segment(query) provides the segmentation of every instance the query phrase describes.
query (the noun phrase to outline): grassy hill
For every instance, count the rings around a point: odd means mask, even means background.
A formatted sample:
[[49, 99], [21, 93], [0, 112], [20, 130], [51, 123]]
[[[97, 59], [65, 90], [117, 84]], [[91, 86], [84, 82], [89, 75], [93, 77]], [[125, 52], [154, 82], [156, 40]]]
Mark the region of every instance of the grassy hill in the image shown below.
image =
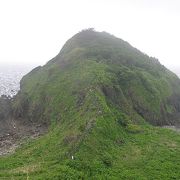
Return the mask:
[[12, 102], [12, 108], [13, 118], [18, 119], [23, 119], [24, 122], [36, 122], [49, 125], [49, 132], [43, 136], [36, 140], [25, 142], [14, 154], [0, 158], [0, 178], [28, 179], [179, 179], [180, 175], [179, 171], [180, 167], [180, 137], [178, 133], [151, 125], [175, 125], [179, 123], [180, 101], [180, 81], [178, 77], [159, 63], [157, 59], [149, 57], [133, 47], [128, 43], [105, 32], [96, 32], [91, 29], [80, 32], [68, 40], [58, 55], [42, 67], [38, 67], [23, 78], [21, 82], [21, 90]]

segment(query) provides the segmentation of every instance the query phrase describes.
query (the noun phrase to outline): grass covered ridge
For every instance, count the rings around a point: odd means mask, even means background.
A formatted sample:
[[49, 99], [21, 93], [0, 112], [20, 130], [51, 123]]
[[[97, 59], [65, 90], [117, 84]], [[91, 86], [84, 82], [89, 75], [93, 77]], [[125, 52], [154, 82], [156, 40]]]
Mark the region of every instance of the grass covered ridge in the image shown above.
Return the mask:
[[0, 158], [0, 179], [70, 179], [179, 179], [180, 159], [180, 137], [178, 133], [169, 130], [151, 126], [150, 124], [157, 125], [162, 125], [175, 124], [178, 120], [177, 115], [180, 111], [180, 80], [172, 73], [163, 66], [155, 59], [147, 56], [131, 46], [126, 42], [104, 32], [101, 33], [88, 30], [79, 33], [70, 39], [64, 46], [59, 54], [44, 66], [36, 68], [22, 79], [20, 92], [13, 101], [13, 117], [23, 119], [27, 121], [34, 122], [45, 123], [49, 125], [49, 132], [45, 135], [36, 140], [25, 142], [14, 154]]

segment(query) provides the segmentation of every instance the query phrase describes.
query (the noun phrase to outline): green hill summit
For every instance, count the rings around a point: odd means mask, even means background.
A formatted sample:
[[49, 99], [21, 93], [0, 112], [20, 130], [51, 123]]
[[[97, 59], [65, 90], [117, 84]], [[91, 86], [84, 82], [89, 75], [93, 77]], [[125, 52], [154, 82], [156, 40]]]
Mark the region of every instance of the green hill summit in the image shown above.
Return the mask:
[[11, 177], [19, 179], [27, 178], [32, 179], [178, 179], [180, 176], [178, 169], [180, 168], [178, 161], [179, 161], [180, 138], [178, 133], [170, 130], [161, 128], [156, 126], [178, 125], [180, 121], [180, 81], [178, 77], [166, 68], [155, 58], [150, 57], [133, 47], [127, 42], [105, 32], [97, 32], [92, 29], [88, 29], [80, 32], [75, 35], [65, 43], [59, 54], [51, 60], [44, 66], [36, 68], [24, 77], [21, 82], [21, 89], [17, 96], [12, 100], [12, 116], [15, 120], [30, 124], [37, 123], [46, 125], [49, 129], [47, 133], [35, 140], [29, 141], [16, 150], [14, 154], [0, 158], [0, 177], [5, 178]]
[[37, 68], [21, 80], [21, 90], [17, 98], [17, 105], [15, 109], [15, 115], [20, 116], [28, 120], [39, 121], [45, 121], [49, 123], [53, 118], [58, 121], [62, 114], [67, 114], [65, 109], [71, 108], [73, 113], [78, 113], [78, 111], [84, 109], [86, 104], [91, 107], [88, 111], [98, 113], [98, 110], [102, 110], [102, 115], [104, 110], [103, 106], [105, 103], [109, 110], [113, 109], [126, 114], [130, 118], [132, 122], [137, 123], [141, 120], [147, 121], [151, 124], [158, 125], [168, 125], [176, 123], [176, 115], [180, 110], [180, 81], [178, 77], [159, 63], [157, 59], [149, 57], [133, 47], [128, 43], [105, 32], [96, 32], [92, 29], [88, 29], [77, 34], [68, 40], [58, 55], [44, 66]]

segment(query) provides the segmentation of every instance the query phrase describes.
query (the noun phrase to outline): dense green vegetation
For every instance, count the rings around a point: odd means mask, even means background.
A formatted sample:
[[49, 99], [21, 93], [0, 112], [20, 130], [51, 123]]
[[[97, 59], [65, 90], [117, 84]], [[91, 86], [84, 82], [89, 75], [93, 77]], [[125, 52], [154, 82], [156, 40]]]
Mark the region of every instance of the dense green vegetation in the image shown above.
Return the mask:
[[101, 33], [88, 30], [77, 34], [66, 43], [58, 55], [43, 67], [38, 67], [22, 79], [21, 86], [21, 91], [17, 97], [14, 104], [15, 111], [15, 115], [29, 119], [49, 122], [52, 116], [58, 117], [62, 114], [64, 109], [75, 107], [75, 111], [77, 110], [74, 103], [81, 100], [86, 97], [91, 88], [98, 92], [105, 97], [108, 104], [114, 106], [137, 120], [140, 116], [152, 124], [158, 125], [169, 124], [173, 124], [173, 120], [176, 113], [180, 112], [180, 81], [178, 77], [159, 63], [158, 60], [147, 56], [131, 46], [126, 42], [104, 32]]
[[179, 179], [180, 175], [179, 171], [180, 167], [180, 137], [178, 133], [158, 127], [154, 127], [150, 125], [167, 125], [179, 123], [178, 114], [180, 111], [180, 81], [178, 77], [159, 63], [157, 59], [149, 57], [131, 46], [126, 42], [104, 32], [100, 33], [92, 30], [86, 30], [77, 34], [66, 43], [59, 54], [44, 66], [36, 68], [22, 79], [21, 84], [21, 90], [13, 101], [13, 117], [22, 119], [28, 121], [43, 123], [49, 125], [49, 132], [37, 140], [27, 142], [21, 147], [14, 154], [0, 158], [0, 178], [5, 179], [73, 179]]
[[[81, 134], [81, 139], [77, 139], [81, 132], [77, 132], [77, 129], [73, 128], [65, 132], [61, 125], [55, 128], [45, 136], [33, 142], [29, 142], [21, 148], [13, 155], [7, 157], [1, 158], [0, 165], [0, 179], [6, 178], [9, 179], [25, 179], [29, 176], [29, 179], [96, 179], [179, 179], [180, 175], [179, 171], [180, 141], [179, 134], [169, 130], [157, 128], [141, 126], [124, 129], [120, 126], [112, 119], [107, 118], [104, 119], [100, 118], [97, 123], [97, 127], [88, 134]], [[74, 160], [71, 160], [71, 155], [74, 155]]]

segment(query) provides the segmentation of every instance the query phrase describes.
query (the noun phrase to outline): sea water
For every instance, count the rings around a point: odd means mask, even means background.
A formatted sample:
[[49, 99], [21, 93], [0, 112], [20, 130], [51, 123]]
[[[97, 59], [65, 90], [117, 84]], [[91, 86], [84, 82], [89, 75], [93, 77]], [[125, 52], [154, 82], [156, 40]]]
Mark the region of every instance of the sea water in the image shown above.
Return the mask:
[[20, 88], [20, 81], [24, 75], [28, 73], [33, 67], [32, 65], [24, 65], [20, 64], [16, 65], [8, 64], [0, 64], [0, 96], [3, 95], [5, 95], [13, 97], [15, 95], [16, 95]]

